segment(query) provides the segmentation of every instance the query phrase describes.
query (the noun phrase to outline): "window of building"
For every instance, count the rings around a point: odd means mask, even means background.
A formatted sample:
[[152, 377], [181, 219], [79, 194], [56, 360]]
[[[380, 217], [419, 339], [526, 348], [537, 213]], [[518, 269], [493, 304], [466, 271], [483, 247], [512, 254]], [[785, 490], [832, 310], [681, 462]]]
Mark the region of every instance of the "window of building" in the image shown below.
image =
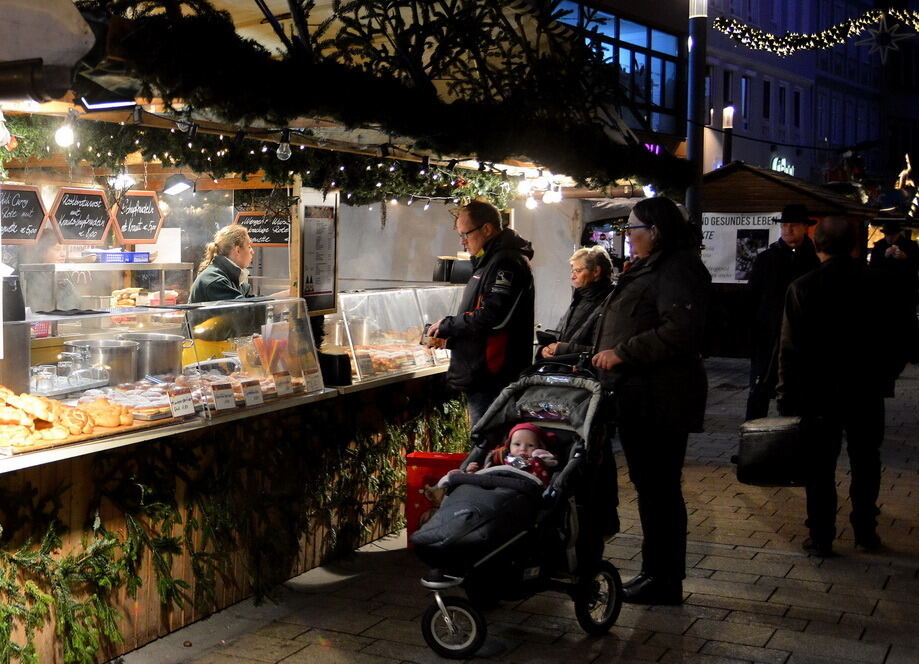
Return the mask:
[[733, 104], [733, 72], [729, 70], [724, 70], [723, 74], [722, 97], [722, 105], [727, 106]]
[[740, 83], [740, 92], [741, 116], [745, 121], [749, 119], [750, 105], [750, 78], [747, 76], [742, 76]]
[[795, 128], [801, 128], [801, 91], [795, 90], [793, 93], [793, 123]]
[[705, 122], [707, 125], [712, 123], [713, 103], [712, 93], [713, 71], [713, 67], [710, 65], [706, 67], [706, 73], [704, 81], [704, 86]]
[[767, 120], [771, 118], [771, 105], [772, 101], [771, 86], [771, 81], [765, 79], [763, 82], [763, 109], [762, 107], [763, 118]]
[[603, 56], [604, 60], [618, 66], [620, 84], [635, 106], [634, 112], [623, 111], [623, 119], [634, 128], [642, 128], [642, 122], [658, 131], [675, 131], [679, 124], [678, 118], [685, 117], [685, 102], [678, 93], [685, 70], [685, 55], [678, 36], [571, 1], [558, 3], [557, 10], [569, 12], [558, 20], [583, 31], [584, 36]]
[[786, 107], [787, 99], [786, 101], [787, 90], [784, 85], [780, 85], [778, 89], [777, 108], [778, 121], [780, 125], [786, 125]]

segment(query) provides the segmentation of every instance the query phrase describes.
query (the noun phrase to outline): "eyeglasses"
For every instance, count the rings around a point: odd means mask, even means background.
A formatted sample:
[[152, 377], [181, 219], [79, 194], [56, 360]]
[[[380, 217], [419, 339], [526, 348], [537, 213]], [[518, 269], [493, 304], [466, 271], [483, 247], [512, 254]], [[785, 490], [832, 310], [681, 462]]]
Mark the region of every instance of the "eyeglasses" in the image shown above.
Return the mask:
[[468, 239], [468, 236], [474, 233], [478, 230], [482, 228], [484, 224], [465, 232], [458, 232], [459, 237], [464, 241]]
[[625, 234], [630, 234], [631, 231], [637, 229], [649, 229], [653, 227], [649, 225], [634, 225], [632, 226], [627, 226], [622, 229]]
[[572, 267], [571, 272], [573, 274], [579, 274], [587, 269], [586, 267], [576, 268]]

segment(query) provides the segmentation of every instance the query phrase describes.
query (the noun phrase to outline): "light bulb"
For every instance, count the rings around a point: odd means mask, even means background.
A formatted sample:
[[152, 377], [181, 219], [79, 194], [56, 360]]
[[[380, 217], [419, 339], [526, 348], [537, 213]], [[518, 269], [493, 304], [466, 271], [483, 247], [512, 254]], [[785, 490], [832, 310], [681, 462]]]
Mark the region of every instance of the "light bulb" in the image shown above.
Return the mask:
[[538, 203], [534, 197], [530, 196], [529, 196], [526, 201], [525, 205], [527, 209], [535, 209], [538, 205]]
[[530, 182], [524, 178], [519, 181], [517, 185], [517, 189], [518, 193], [522, 195], [526, 195], [530, 193], [531, 187]]
[[424, 205], [423, 210], [425, 211], [429, 210], [431, 205], [430, 201], [429, 201]]
[[61, 147], [68, 147], [73, 144], [75, 138], [73, 128], [71, 124], [67, 122], [56, 130], [55, 135], [55, 142]]
[[414, 199], [410, 197], [407, 202], [407, 205], [410, 206], [414, 203], [413, 202]]
[[278, 159], [282, 161], [286, 161], [290, 159], [292, 155], [291, 145], [287, 142], [281, 142], [276, 151], [276, 155]]
[[393, 205], [397, 205], [398, 203], [398, 199], [396, 198], [392, 198], [389, 202]]

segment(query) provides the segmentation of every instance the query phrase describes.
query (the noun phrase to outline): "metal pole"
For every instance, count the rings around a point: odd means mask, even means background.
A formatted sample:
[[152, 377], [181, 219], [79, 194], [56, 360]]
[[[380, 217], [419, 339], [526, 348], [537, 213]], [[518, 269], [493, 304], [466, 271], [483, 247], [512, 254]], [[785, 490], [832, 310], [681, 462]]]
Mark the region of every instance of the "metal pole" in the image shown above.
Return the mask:
[[690, 43], [688, 69], [687, 132], [687, 157], [693, 168], [693, 181], [687, 190], [685, 201], [691, 223], [701, 224], [701, 186], [702, 182], [705, 102], [704, 92], [707, 42], [707, 2], [703, 0], [690, 0], [689, 25], [689, 33]]

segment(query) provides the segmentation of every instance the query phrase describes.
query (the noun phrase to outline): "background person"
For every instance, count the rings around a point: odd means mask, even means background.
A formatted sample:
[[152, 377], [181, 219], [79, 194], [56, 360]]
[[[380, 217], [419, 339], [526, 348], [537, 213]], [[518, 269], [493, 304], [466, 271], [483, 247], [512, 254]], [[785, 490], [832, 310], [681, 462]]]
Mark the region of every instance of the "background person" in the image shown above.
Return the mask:
[[793, 280], [815, 268], [819, 263], [813, 244], [807, 234], [807, 229], [815, 223], [810, 217], [805, 205], [793, 204], [785, 206], [780, 217], [775, 219], [781, 226], [781, 237], [756, 257], [747, 283], [753, 310], [751, 320], [751, 349], [750, 390], [747, 403], [746, 420], [764, 417], [768, 414], [769, 403], [774, 393], [776, 381], [776, 369], [773, 360], [781, 328], [785, 295], [789, 285]]
[[446, 339], [446, 345], [452, 352], [446, 380], [450, 386], [467, 394], [470, 422], [475, 425], [503, 388], [515, 379], [521, 371], [532, 363], [533, 349], [535, 291], [529, 262], [533, 255], [532, 245], [511, 229], [501, 229], [501, 219], [499, 210], [487, 202], [473, 201], [462, 208], [455, 222], [463, 247], [471, 255], [473, 273], [466, 286], [456, 315], [445, 317], [431, 325], [428, 331], [429, 337]]
[[681, 604], [685, 564], [687, 516], [681, 489], [681, 476], [689, 431], [701, 431], [707, 392], [707, 381], [701, 355], [706, 310], [710, 292], [711, 277], [700, 258], [697, 239], [675, 204], [667, 198], [650, 198], [637, 203], [630, 214], [626, 230], [636, 259], [629, 270], [622, 273], [615, 289], [606, 302], [598, 324], [593, 365], [600, 369], [601, 382], [615, 394], [619, 435], [629, 468], [629, 475], [637, 491], [639, 514], [643, 533], [641, 573], [623, 586], [625, 602], [652, 604]]
[[254, 249], [246, 228], [238, 223], [219, 229], [211, 242], [207, 244], [204, 258], [199, 266], [199, 273], [192, 286], [188, 302], [194, 303], [238, 299], [251, 296], [251, 286], [248, 282], [248, 268], [254, 256]]
[[[906, 363], [904, 337], [916, 313], [890, 289], [887, 274], [867, 269], [863, 261], [851, 257], [857, 238], [852, 225], [840, 217], [820, 221], [814, 234], [821, 266], [790, 284], [785, 303], [778, 366], [778, 404], [780, 414], [807, 416], [814, 425], [814, 433], [807, 437], [806, 461], [808, 468], [806, 483], [807, 526], [811, 536], [802, 543], [807, 552], [820, 556], [832, 556], [837, 504], [835, 469], [845, 429], [851, 479], [849, 492], [852, 508], [850, 516], [856, 546], [869, 550], [877, 549], [881, 543], [876, 531], [881, 470], [880, 451], [885, 425], [884, 396], [893, 396], [894, 382]], [[884, 344], [883, 354], [866, 353], [866, 344]]]
[[538, 348], [537, 357], [545, 358], [572, 353], [588, 352], [592, 349], [596, 322], [603, 302], [612, 290], [611, 276], [612, 270], [612, 263], [606, 250], [599, 246], [577, 249], [569, 260], [571, 267], [571, 281], [575, 290], [569, 308], [557, 324], [558, 341]]

